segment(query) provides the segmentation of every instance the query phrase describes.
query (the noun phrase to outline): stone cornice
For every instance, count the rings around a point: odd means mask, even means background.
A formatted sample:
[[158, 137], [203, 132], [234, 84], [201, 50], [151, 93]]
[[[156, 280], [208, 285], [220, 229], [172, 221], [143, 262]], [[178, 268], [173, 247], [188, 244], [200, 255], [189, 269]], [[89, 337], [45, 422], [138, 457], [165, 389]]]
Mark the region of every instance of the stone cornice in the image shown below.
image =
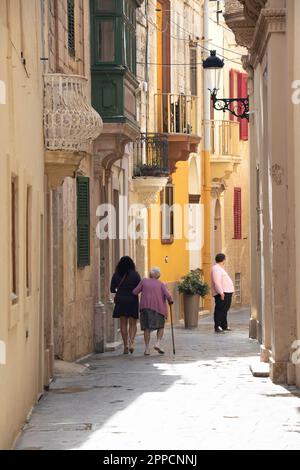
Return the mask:
[[286, 9], [283, 8], [279, 9], [271, 9], [263, 8], [261, 12], [259, 19], [256, 26], [253, 39], [252, 44], [250, 48], [251, 58], [251, 64], [255, 67], [257, 63], [261, 60], [265, 51], [271, 33], [284, 33], [286, 30]]

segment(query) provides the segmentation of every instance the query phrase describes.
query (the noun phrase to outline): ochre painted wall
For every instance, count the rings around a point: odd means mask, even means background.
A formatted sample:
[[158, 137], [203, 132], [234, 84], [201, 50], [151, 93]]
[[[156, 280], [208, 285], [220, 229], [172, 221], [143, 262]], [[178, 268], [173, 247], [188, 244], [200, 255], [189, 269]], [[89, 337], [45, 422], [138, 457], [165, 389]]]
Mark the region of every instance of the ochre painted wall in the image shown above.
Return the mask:
[[[0, 449], [10, 448], [43, 387], [43, 292], [41, 284], [43, 251], [42, 228], [44, 197], [43, 97], [42, 66], [40, 59], [42, 53], [39, 42], [40, 34], [40, 25], [34, 20], [40, 17], [40, 1], [30, 0], [21, 13], [20, 2], [0, 2], [0, 79], [6, 84], [6, 102], [0, 105], [0, 205], [1, 226], [0, 235], [1, 257], [0, 288], [0, 340], [6, 344], [6, 363], [0, 366]], [[14, 305], [11, 300], [12, 286], [12, 260], [11, 253], [12, 240], [11, 177], [16, 177], [17, 191], [15, 216], [17, 220], [16, 227], [16, 256], [17, 300]], [[29, 255], [31, 284], [28, 292], [26, 282], [26, 195], [28, 186], [31, 186], [32, 194], [31, 216], [29, 222], [31, 237]], [[22, 51], [26, 60], [26, 70], [22, 63], [16, 51]]]
[[[157, 240], [151, 239], [151, 230], [149, 230], [149, 267], [158, 266], [161, 268], [161, 280], [166, 283], [177, 281], [189, 271], [189, 252], [186, 248], [187, 241], [184, 235], [184, 228], [180, 226], [180, 220], [174, 216], [175, 234], [176, 232], [176, 226], [181, 229], [183, 236], [181, 239], [174, 239], [173, 244], [162, 244], [160, 238]], [[184, 219], [184, 205], [188, 205], [188, 162], [178, 162], [176, 172], [172, 174], [172, 179], [174, 187], [174, 203], [182, 205], [182, 222]], [[161, 237], [161, 228], [158, 231], [159, 235]], [[168, 258], [168, 263], [165, 262], [166, 255]], [[161, 218], [159, 218], [159, 223], [161, 227]], [[151, 208], [150, 211], [150, 217], [151, 219]]]

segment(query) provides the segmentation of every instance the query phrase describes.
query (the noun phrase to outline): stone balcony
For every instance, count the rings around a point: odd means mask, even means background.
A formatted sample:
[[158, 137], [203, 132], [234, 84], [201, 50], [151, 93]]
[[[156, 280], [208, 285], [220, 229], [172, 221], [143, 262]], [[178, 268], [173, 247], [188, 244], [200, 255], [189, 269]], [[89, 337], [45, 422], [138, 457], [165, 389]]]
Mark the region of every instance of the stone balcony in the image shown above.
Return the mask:
[[213, 180], [225, 180], [230, 178], [231, 174], [235, 171], [242, 160], [240, 153], [240, 126], [239, 122], [222, 120], [218, 121], [210, 121], [210, 135], [211, 149], [210, 147], [211, 174]]
[[166, 186], [170, 174], [169, 163], [169, 145], [167, 137], [165, 134], [153, 133], [141, 133], [134, 146], [134, 163], [132, 185], [133, 190], [138, 194], [139, 202], [147, 207], [157, 202], [159, 193]]
[[94, 140], [101, 134], [103, 126], [102, 120], [100, 116], [89, 103], [88, 90], [88, 80], [84, 77], [75, 75], [53, 74], [44, 74], [44, 128], [45, 150], [45, 164], [50, 189], [54, 188], [61, 184], [63, 180], [66, 176], [74, 176], [74, 172], [77, 170], [82, 159], [89, 151], [90, 144]]
[[155, 95], [155, 119], [157, 132], [167, 136], [169, 145], [169, 162], [171, 174], [176, 170], [176, 164], [180, 161], [187, 161], [191, 153], [197, 152], [198, 146], [201, 140], [199, 122], [198, 116], [200, 111], [199, 107], [200, 103], [197, 96], [189, 95], [181, 93], [181, 94], [160, 93]]

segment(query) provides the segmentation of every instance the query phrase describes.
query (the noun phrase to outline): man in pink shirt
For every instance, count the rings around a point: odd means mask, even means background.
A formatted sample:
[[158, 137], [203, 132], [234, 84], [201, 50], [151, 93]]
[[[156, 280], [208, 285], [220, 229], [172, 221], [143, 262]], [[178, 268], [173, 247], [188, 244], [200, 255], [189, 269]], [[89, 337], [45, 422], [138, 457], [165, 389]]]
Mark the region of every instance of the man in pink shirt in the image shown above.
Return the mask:
[[212, 294], [215, 299], [215, 309], [214, 313], [215, 331], [217, 333], [222, 333], [225, 331], [232, 331], [228, 326], [227, 318], [227, 314], [231, 306], [232, 296], [234, 292], [234, 286], [232, 281], [230, 277], [224, 268], [226, 259], [225, 255], [222, 252], [215, 257], [216, 263], [212, 268], [211, 273], [211, 286]]

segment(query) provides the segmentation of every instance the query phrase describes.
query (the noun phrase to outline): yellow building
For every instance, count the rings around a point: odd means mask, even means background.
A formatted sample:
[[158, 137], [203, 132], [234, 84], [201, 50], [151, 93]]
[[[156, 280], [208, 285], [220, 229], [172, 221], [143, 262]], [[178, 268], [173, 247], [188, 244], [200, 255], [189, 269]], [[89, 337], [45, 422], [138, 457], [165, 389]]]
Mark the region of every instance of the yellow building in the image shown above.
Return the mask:
[[[66, 2], [62, 0], [55, 2], [41, 2], [34, 0], [25, 3], [12, 1], [0, 2], [0, 139], [1, 143], [0, 160], [0, 201], [1, 227], [0, 240], [2, 248], [0, 282], [1, 313], [0, 319], [0, 448], [6, 449], [11, 446], [32, 408], [53, 376], [55, 355], [71, 361], [94, 350], [94, 272], [99, 268], [91, 245], [91, 259], [82, 260], [83, 255], [87, 258], [86, 242], [82, 250], [76, 250], [76, 244], [81, 245], [79, 209], [85, 209], [85, 215], [89, 216], [88, 195], [78, 187], [93, 174], [91, 156], [91, 140], [99, 135], [102, 129], [102, 120], [90, 105], [90, 88], [88, 84], [89, 62], [83, 60], [89, 56], [89, 5], [82, 0]], [[88, 242], [92, 227], [85, 222], [84, 241]]]
[[40, 27], [31, 19], [40, 14], [40, 1], [31, 0], [23, 10], [20, 2], [5, 2], [0, 2], [0, 79], [2, 83], [2, 104], [0, 104], [0, 203], [1, 225], [0, 237], [1, 247], [0, 298], [0, 340], [2, 353], [0, 359], [0, 449], [8, 448], [16, 437], [21, 425], [43, 389], [43, 261], [44, 175], [43, 110], [43, 89], [40, 42]]

